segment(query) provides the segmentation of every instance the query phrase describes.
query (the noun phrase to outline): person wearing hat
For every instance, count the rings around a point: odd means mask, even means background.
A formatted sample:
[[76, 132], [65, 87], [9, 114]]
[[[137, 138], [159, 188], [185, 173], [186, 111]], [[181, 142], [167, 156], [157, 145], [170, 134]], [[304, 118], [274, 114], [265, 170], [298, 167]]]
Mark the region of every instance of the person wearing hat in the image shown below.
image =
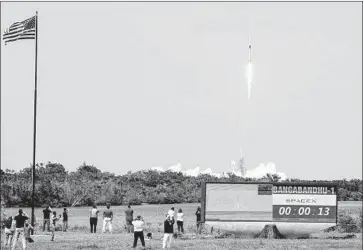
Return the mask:
[[140, 215], [138, 215], [135, 221], [132, 222], [132, 223], [134, 227], [134, 237], [133, 248], [137, 248], [136, 247], [138, 239], [139, 238], [140, 238], [142, 245], [143, 248], [145, 248], [145, 243], [144, 238], [143, 227], [145, 223]]
[[108, 226], [109, 230], [109, 231], [112, 235], [112, 224], [113, 216], [113, 212], [110, 208], [110, 203], [107, 203], [107, 208], [103, 213], [103, 224], [102, 233], [105, 233], [106, 231], [106, 226]]
[[28, 215], [21, 209], [19, 209], [19, 213], [14, 218], [16, 227], [15, 229], [15, 233], [13, 241], [12, 249], [15, 249], [15, 247], [19, 238], [19, 236], [21, 237], [23, 249], [26, 249], [26, 241], [25, 237], [24, 230], [25, 221], [29, 219]]
[[164, 223], [164, 232], [163, 245], [163, 249], [167, 248], [170, 249], [171, 245], [171, 243], [174, 231], [173, 232], [174, 218], [168, 214], [167, 213]]

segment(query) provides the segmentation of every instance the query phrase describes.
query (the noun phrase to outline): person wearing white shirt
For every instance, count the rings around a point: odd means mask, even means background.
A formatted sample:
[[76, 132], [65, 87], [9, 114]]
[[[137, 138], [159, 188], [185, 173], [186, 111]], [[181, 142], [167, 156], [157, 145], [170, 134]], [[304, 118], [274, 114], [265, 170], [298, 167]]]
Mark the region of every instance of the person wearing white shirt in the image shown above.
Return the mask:
[[143, 227], [145, 223], [144, 222], [141, 216], [137, 216], [136, 220], [132, 222], [132, 223], [134, 227], [134, 237], [133, 248], [136, 248], [137, 243], [138, 239], [139, 238], [140, 238], [142, 245], [143, 248], [145, 248], [145, 244], [143, 231]]
[[90, 232], [92, 233], [96, 233], [96, 231], [98, 219], [99, 210], [98, 210], [96, 205], [94, 204], [90, 210], [89, 209], [90, 226]]
[[175, 220], [174, 216], [175, 214], [175, 210], [173, 206], [168, 212], [168, 214], [171, 218], [171, 219]]
[[182, 209], [179, 209], [177, 215], [177, 222], [178, 232], [182, 231], [180, 232], [184, 233], [183, 222], [184, 213], [183, 213]]

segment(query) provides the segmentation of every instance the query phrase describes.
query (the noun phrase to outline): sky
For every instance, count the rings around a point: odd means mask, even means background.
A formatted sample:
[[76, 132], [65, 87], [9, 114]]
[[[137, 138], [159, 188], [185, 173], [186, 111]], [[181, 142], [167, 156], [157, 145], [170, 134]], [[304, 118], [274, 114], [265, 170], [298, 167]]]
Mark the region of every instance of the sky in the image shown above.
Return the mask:
[[[29, 3], [1, 2], [1, 33], [13, 23], [27, 19], [38, 11], [38, 70], [37, 145], [36, 162], [60, 162], [67, 170], [74, 171], [84, 162], [95, 166], [102, 170], [120, 174], [158, 166], [164, 168], [180, 163], [186, 170], [200, 165], [201, 170], [210, 168], [215, 172], [229, 171], [231, 160], [238, 161], [242, 149], [247, 170], [272, 161], [277, 170], [291, 178], [328, 180], [346, 178], [362, 178], [362, 3], [323, 2], [228, 2], [104, 3], [87, 2]], [[33, 145], [34, 40], [25, 40], [5, 45], [1, 39], [1, 168], [19, 170], [32, 164]], [[252, 61], [253, 65], [252, 98], [248, 100], [245, 72], [248, 61], [248, 37], [252, 38]]]

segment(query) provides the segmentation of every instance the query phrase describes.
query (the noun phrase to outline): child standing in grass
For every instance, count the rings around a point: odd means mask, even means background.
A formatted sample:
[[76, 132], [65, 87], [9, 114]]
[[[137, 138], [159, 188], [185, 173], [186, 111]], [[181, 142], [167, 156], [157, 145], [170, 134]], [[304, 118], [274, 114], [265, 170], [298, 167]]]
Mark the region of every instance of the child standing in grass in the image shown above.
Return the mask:
[[26, 241], [29, 241], [27, 242], [31, 243], [35, 241], [30, 237], [30, 230], [33, 230], [33, 227], [27, 222], [26, 221], [24, 228], [25, 237]]
[[59, 219], [58, 217], [57, 219], [56, 211], [54, 211], [51, 218], [51, 232], [52, 234], [51, 241], [55, 241], [54, 240], [56, 225], [56, 221], [60, 220]]

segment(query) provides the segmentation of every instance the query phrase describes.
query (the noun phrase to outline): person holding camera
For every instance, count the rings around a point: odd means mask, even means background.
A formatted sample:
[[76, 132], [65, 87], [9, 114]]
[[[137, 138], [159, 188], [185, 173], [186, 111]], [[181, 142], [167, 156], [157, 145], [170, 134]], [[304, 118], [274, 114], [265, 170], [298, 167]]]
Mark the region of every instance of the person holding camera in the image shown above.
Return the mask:
[[19, 214], [14, 217], [15, 223], [15, 233], [13, 241], [12, 249], [15, 249], [15, 247], [19, 238], [20, 237], [21, 237], [23, 249], [26, 249], [26, 242], [24, 229], [25, 221], [29, 219], [29, 216], [21, 209], [19, 209]]
[[138, 239], [139, 238], [140, 238], [142, 245], [143, 248], [145, 248], [145, 243], [144, 238], [143, 227], [145, 223], [144, 222], [141, 216], [137, 216], [136, 220], [132, 222], [132, 223], [134, 227], [134, 237], [133, 248], [136, 248], [137, 243]]
[[171, 245], [172, 238], [174, 233], [173, 228], [174, 222], [174, 218], [168, 214], [167, 213], [164, 223], [164, 233], [163, 244], [162, 248], [164, 249], [166, 248], [170, 249]]
[[[14, 218], [14, 216], [11, 216], [6, 220], [4, 229], [5, 237], [5, 248], [7, 248], [9, 246], [10, 249], [11, 245], [15, 231], [15, 226], [16, 226]], [[4, 212], [4, 216], [6, 216], [5, 214]]]

